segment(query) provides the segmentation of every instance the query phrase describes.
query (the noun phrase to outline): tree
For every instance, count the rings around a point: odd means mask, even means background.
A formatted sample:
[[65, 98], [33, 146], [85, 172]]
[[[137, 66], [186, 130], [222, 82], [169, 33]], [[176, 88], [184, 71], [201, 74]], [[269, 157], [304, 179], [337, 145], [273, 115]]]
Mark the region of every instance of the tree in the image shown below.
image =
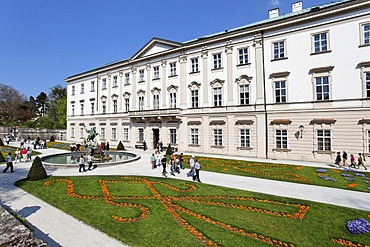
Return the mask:
[[25, 101], [25, 96], [21, 95], [17, 90], [10, 86], [2, 84], [0, 84], [0, 121], [1, 121], [5, 124], [9, 124], [13, 121], [17, 120], [17, 115], [18, 117], [20, 116], [19, 112], [21, 104]]
[[40, 158], [37, 156], [33, 162], [31, 167], [27, 176], [27, 179], [33, 181], [40, 180], [44, 179], [48, 177], [44, 167], [43, 166]]
[[43, 129], [45, 128], [46, 129], [53, 129], [54, 127], [54, 121], [48, 117], [46, 116], [42, 116], [44, 117], [39, 117], [36, 121], [36, 127]]
[[44, 116], [47, 111], [48, 105], [48, 99], [47, 95], [43, 92], [41, 92], [36, 98], [35, 102], [36, 102], [37, 109], [39, 116]]
[[67, 100], [66, 88], [63, 87], [59, 85], [57, 85], [51, 89], [51, 91], [49, 94], [50, 105], [47, 116], [52, 119], [54, 122], [54, 128], [65, 128], [66, 126], [66, 98]]
[[59, 124], [61, 128], [65, 129], [67, 125], [67, 97], [64, 98], [59, 100], [58, 101], [58, 118]]

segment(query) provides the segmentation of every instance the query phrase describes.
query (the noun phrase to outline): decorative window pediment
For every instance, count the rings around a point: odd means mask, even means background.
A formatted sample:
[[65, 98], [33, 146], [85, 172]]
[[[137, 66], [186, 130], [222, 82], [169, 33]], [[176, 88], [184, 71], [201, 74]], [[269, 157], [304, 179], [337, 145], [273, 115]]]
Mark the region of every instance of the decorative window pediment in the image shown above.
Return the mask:
[[144, 96], [146, 91], [142, 90], [141, 88], [137, 93], [138, 96]]
[[252, 77], [250, 77], [246, 75], [242, 75], [234, 81], [236, 82], [236, 83], [240, 85], [246, 84], [250, 84], [251, 83]]
[[130, 94], [131, 95], [129, 92], [125, 92], [124, 94], [123, 92], [123, 96], [125, 99], [130, 98]]
[[170, 85], [171, 86], [167, 87], [167, 91], [171, 93], [173, 92], [177, 92], [178, 86]]
[[190, 90], [196, 90], [200, 88], [201, 85], [202, 84], [195, 81], [194, 81], [190, 83], [188, 87]]
[[270, 78], [283, 78], [283, 77], [285, 78], [289, 76], [290, 74], [290, 72], [286, 71], [284, 72], [278, 72], [270, 74]]
[[106, 96], [101, 96], [101, 100], [102, 102], [106, 102], [107, 98]]
[[210, 82], [210, 86], [213, 87], [222, 87], [225, 81], [223, 80], [221, 80], [217, 78], [216, 79]]
[[152, 94], [160, 94], [161, 89], [160, 89], [156, 87], [154, 87], [151, 91]]
[[112, 100], [117, 100], [118, 99], [118, 95], [114, 94], [111, 96]]

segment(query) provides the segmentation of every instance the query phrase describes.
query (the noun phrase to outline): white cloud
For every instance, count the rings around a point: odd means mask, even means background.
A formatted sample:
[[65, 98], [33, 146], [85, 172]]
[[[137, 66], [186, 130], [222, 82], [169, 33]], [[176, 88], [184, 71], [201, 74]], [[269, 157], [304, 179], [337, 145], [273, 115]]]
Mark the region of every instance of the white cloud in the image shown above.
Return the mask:
[[281, 4], [280, 0], [270, 0], [269, 3], [270, 6], [275, 7], [279, 7]]

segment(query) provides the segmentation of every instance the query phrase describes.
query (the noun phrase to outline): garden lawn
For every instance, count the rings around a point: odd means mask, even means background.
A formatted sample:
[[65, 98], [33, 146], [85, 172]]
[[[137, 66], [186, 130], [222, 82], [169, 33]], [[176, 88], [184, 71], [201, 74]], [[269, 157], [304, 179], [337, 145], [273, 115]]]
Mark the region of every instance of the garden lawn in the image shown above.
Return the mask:
[[351, 241], [359, 246], [369, 246], [370, 240], [370, 234], [353, 235], [346, 228], [347, 221], [362, 218], [369, 220], [370, 212], [363, 211], [307, 201], [292, 199], [185, 181], [160, 178], [108, 176], [104, 177], [89, 176], [77, 177], [53, 177], [40, 181], [18, 181], [16, 185], [56, 207], [84, 222], [131, 246], [227, 246], [235, 247], [240, 246], [299, 246], [303, 247], [322, 246], [342, 246], [336, 242]]
[[[0, 149], [0, 151], [6, 160], [6, 158], [9, 152], [13, 153], [12, 154], [12, 158], [14, 161], [14, 153], [18, 148], [21, 152], [21, 149], [17, 147], [9, 146], [1, 146]], [[38, 155], [42, 153], [36, 151], [32, 151], [32, 156]]]
[[[205, 157], [197, 157], [201, 165], [201, 170], [243, 176], [253, 177], [298, 183], [300, 183], [330, 187], [366, 192], [370, 192], [370, 173], [349, 171], [345, 171], [338, 169], [333, 169], [325, 168], [328, 172], [322, 173], [316, 172], [321, 168], [304, 166], [283, 164], [265, 163], [252, 162], [239, 160], [213, 158]], [[336, 181], [319, 178], [319, 175], [335, 179]], [[187, 163], [189, 156], [184, 156], [184, 162]], [[189, 168], [189, 165], [185, 163], [185, 167]], [[346, 178], [341, 174], [348, 174]], [[296, 164], [300, 164], [298, 160]], [[349, 176], [351, 180], [348, 180]]]
[[[66, 150], [70, 151], [70, 144], [72, 143], [60, 142], [48, 142], [47, 145], [48, 148], [54, 148], [59, 149]], [[81, 151], [84, 151], [84, 147], [82, 144], [81, 149]], [[111, 148], [110, 146], [110, 150], [116, 150], [116, 148]]]

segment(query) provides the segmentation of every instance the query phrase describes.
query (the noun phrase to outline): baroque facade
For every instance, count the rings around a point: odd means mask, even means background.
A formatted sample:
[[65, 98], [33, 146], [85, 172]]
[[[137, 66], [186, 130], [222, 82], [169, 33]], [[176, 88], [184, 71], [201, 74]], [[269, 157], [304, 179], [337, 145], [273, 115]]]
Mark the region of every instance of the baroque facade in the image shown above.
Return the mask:
[[104, 141], [115, 147], [121, 140], [126, 147], [134, 147], [145, 140], [149, 148], [154, 148], [159, 140], [176, 147], [183, 152], [218, 154], [266, 158], [331, 162], [336, 152], [345, 150], [349, 153], [364, 153], [368, 157], [370, 150], [370, 2], [366, 0], [347, 0], [303, 9], [302, 2], [292, 4], [292, 13], [279, 15], [279, 9], [269, 10], [270, 19], [181, 43], [158, 38], [154, 38], [130, 58], [71, 76], [66, 79], [68, 96], [67, 123], [67, 141], [81, 142], [87, 135], [86, 130], [95, 127], [98, 134], [98, 142]]

